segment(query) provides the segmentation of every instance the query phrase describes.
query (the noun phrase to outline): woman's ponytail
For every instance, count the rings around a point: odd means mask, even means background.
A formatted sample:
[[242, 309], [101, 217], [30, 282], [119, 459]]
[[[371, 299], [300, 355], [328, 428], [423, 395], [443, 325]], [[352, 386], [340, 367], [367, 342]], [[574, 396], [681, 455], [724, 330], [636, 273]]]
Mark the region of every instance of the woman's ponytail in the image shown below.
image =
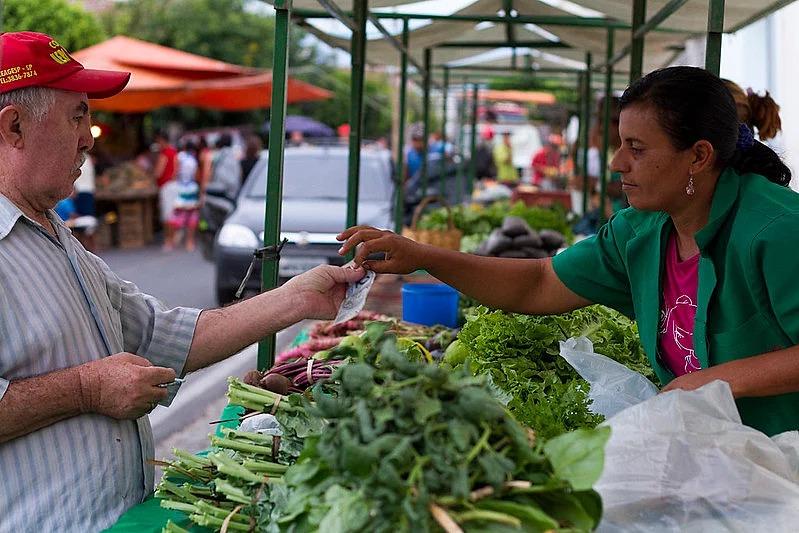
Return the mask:
[[767, 140], [775, 137], [777, 133], [781, 130], [781, 121], [779, 115], [780, 106], [773, 99], [767, 90], [763, 97], [750, 90], [747, 93], [747, 100], [749, 105], [750, 111], [749, 125], [757, 128], [759, 136], [761, 140]]

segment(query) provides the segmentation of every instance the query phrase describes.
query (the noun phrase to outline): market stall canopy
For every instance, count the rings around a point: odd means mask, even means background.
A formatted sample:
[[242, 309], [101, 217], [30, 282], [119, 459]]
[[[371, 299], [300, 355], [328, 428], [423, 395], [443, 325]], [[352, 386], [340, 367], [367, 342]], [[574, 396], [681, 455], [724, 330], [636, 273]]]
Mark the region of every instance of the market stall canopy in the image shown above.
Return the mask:
[[[111, 98], [91, 101], [93, 109], [120, 112], [145, 112], [164, 106], [185, 106], [232, 111], [267, 108], [271, 105], [272, 72], [232, 64], [124, 36], [116, 36], [104, 42], [71, 54], [87, 68], [131, 71], [131, 82], [122, 92]], [[330, 92], [310, 84], [289, 78], [287, 90], [287, 102], [292, 103], [325, 99], [331, 96]]]
[[[501, 21], [496, 23], [438, 19], [409, 32], [410, 53], [417, 62], [422, 63], [424, 48], [433, 48], [434, 65], [447, 64], [474, 56], [488, 49], [462, 48], [453, 47], [459, 42], [494, 42], [507, 40], [507, 25]], [[709, 0], [688, 0], [656, 30], [646, 34], [644, 69], [649, 71], [669, 64], [682, 49], [687, 38], [707, 32]], [[604, 63], [607, 33], [606, 28], [544, 24], [515, 24], [515, 41], [547, 41], [560, 43], [569, 47], [551, 49], [552, 54], [566, 59], [582, 61], [588, 51], [594, 53], [594, 64]], [[572, 0], [571, 5], [541, 0], [513, 0], [512, 7], [519, 16], [590, 17], [631, 24], [632, 3], [613, 0]], [[785, 0], [774, 0], [754, 2], [750, 0], [727, 0], [724, 21], [724, 31], [733, 32], [756, 21], [790, 2]], [[367, 46], [367, 61], [375, 64], [398, 65], [400, 53], [385, 39], [369, 39]], [[478, 15], [494, 17], [504, 12], [507, 3], [502, 0], [477, 0], [455, 11], [451, 15]], [[350, 43], [347, 33], [337, 34], [312, 26], [319, 23], [319, 19], [308, 19], [310, 31], [331, 45], [348, 50]], [[370, 1], [370, 9], [375, 12], [386, 12], [375, 8], [392, 6], [403, 13], [426, 14], [425, 8], [430, 2], [418, 3], [418, 9], [406, 2]], [[615, 52], [631, 44], [630, 29], [620, 29], [615, 32]], [[647, 18], [652, 16], [674, 0], [648, 0], [647, 5]], [[623, 71], [629, 70], [629, 57], [625, 57], [613, 68]], [[310, 5], [309, 1], [294, 2], [294, 7]], [[340, 2], [339, 6], [346, 10], [352, 2]], [[436, 48], [446, 43], [448, 48]]]
[[545, 92], [537, 91], [507, 90], [481, 90], [479, 96], [481, 101], [510, 101], [530, 104], [547, 105], [552, 105], [557, 102], [553, 94]]

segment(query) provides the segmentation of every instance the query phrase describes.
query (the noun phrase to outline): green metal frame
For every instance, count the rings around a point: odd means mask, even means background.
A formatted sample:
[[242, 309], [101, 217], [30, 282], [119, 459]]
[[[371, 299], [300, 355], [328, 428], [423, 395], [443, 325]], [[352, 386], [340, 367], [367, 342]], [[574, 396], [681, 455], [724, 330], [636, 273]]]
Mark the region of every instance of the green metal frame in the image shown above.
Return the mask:
[[[406, 116], [407, 90], [408, 66], [408, 52], [401, 52], [401, 62], [399, 96], [399, 116], [398, 139], [396, 149], [396, 176], [395, 199], [395, 223], [394, 228], [396, 233], [400, 233], [403, 226], [404, 200], [405, 173], [404, 158], [404, 147]], [[408, 20], [403, 20], [402, 42], [403, 48], [407, 50], [409, 42], [409, 24]]]
[[613, 71], [613, 64], [609, 61], [613, 54], [615, 35], [615, 30], [611, 27], [607, 32], [606, 56], [607, 62], [605, 73], [605, 86], [603, 112], [603, 131], [602, 150], [600, 156], [601, 165], [600, 172], [600, 191], [599, 218], [601, 222], [605, 220], [606, 191], [607, 185], [610, 118], [610, 109], [611, 99], [613, 95], [612, 81]]
[[725, 0], [709, 0], [710, 4], [709, 7], [705, 65], [705, 69], [718, 76], [720, 72], [721, 51], [724, 20]]
[[423, 136], [422, 161], [421, 168], [422, 190], [426, 194], [429, 182], [428, 171], [428, 146], [430, 131], [430, 98], [432, 73], [431, 69], [432, 61], [432, 49], [425, 47], [424, 54], [424, 68], [425, 70], [423, 78]]
[[[648, 32], [657, 31], [658, 25], [665, 21], [670, 16], [680, 9], [689, 0], [672, 0], [648, 20], [637, 28], [633, 33], [633, 39], [642, 39]], [[615, 65], [630, 53], [635, 40], [607, 60], [606, 64], [611, 64]]]
[[591, 81], [592, 73], [592, 53], [587, 51], [585, 59], [586, 69], [584, 72], [584, 79], [585, 89], [583, 102], [583, 113], [585, 120], [581, 145], [582, 153], [582, 167], [584, 172], [583, 189], [583, 214], [587, 214], [591, 192], [590, 184], [588, 178], [588, 159], [590, 130], [590, 126], [592, 95]]
[[646, 21], [646, 0], [634, 0], [633, 7], [632, 20], [630, 62], [630, 84], [642, 76], [643, 68], [643, 61], [645, 41], [645, 36], [639, 33]]
[[[277, 246], [280, 240], [280, 234], [283, 166], [285, 135], [286, 98], [291, 0], [275, 0], [275, 40], [272, 79], [273, 83], [270, 122], [269, 151], [266, 192], [266, 198], [274, 201], [266, 201], [264, 228], [264, 246]], [[257, 369], [263, 370], [271, 367], [274, 363], [276, 344], [276, 334], [272, 334], [259, 342], [257, 361]], [[278, 282], [279, 263], [275, 260], [269, 260], [265, 258], [262, 262], [261, 277], [262, 291], [267, 291], [277, 286]]]
[[365, 68], [366, 27], [368, 4], [368, 0], [353, 0], [355, 29], [352, 34], [351, 57], [351, 96], [350, 119], [347, 208], [346, 227], [357, 225], [358, 198], [360, 171], [360, 158], [363, 118], [363, 91]]
[[456, 194], [456, 200], [459, 205], [463, 202], [463, 187], [465, 152], [465, 139], [464, 124], [467, 111], [467, 82], [468, 78], [464, 78], [462, 85], [461, 98], [460, 100], [458, 126], [459, 131], [458, 144], [460, 156], [457, 167], [456, 182], [457, 189]]
[[570, 49], [572, 47], [566, 43], [553, 41], [514, 41], [510, 43], [503, 41], [453, 41], [434, 45], [433, 48], [504, 48], [511, 47], [545, 49]]
[[447, 135], [446, 131], [447, 123], [447, 109], [448, 97], [449, 75], [449, 69], [445, 67], [444, 70], [444, 78], [442, 92], [442, 111], [441, 134], [441, 152], [439, 180], [439, 189], [442, 197], [446, 197], [446, 149]]
[[479, 86], [476, 82], [473, 86], [472, 105], [470, 118], [471, 122], [470, 153], [470, 168], [468, 186], [469, 195], [471, 195], [474, 189], [474, 185], [477, 178], [477, 164], [475, 156], [477, 145], [477, 127], [478, 117], [479, 95]]
[[[575, 73], [580, 75], [583, 103], [581, 110], [582, 170], [586, 174], [592, 84], [591, 71], [605, 68], [605, 94], [600, 209], [604, 215], [607, 169], [607, 150], [609, 142], [610, 100], [612, 94], [613, 66], [629, 53], [631, 57], [630, 80], [636, 80], [642, 73], [644, 37], [648, 32], [686, 33], [680, 29], [660, 27], [662, 23], [689, 0], [672, 0], [649, 20], [645, 20], [646, 0], [634, 0], [632, 25], [609, 18], [566, 16], [512, 16], [513, 0], [503, 0], [504, 15], [441, 15], [368, 12], [368, 0], [353, 0], [353, 12], [344, 12], [330, 0], [319, 0], [326, 10], [292, 9], [292, 0], [273, 0], [276, 13], [274, 58], [267, 186], [267, 198], [273, 201], [266, 202], [264, 241], [265, 246], [277, 246], [280, 238], [283, 157], [285, 126], [289, 26], [292, 18], [336, 18], [353, 30], [352, 47], [352, 80], [347, 225], [354, 225], [357, 221], [357, 204], [363, 107], [363, 91], [367, 19], [371, 21], [391, 44], [401, 52], [402, 70], [400, 89], [400, 138], [397, 161], [398, 180], [402, 183], [404, 170], [402, 149], [406, 112], [407, 67], [410, 62], [423, 76], [425, 132], [423, 162], [423, 187], [427, 188], [427, 137], [429, 133], [432, 48], [425, 48], [425, 67], [416, 64], [408, 49], [408, 20], [439, 20], [469, 22], [506, 23], [506, 43], [488, 43], [462, 42], [442, 43], [434, 47], [488, 48], [505, 45], [513, 48], [512, 69], [468, 66], [450, 67], [444, 70], [444, 122], [446, 118], [447, 87], [450, 70], [468, 70], [474, 72], [517, 71], [516, 47], [563, 48], [563, 43], [516, 41], [515, 24], [528, 24], [607, 29], [606, 65], [593, 67], [591, 53], [586, 54], [586, 71], [567, 69], [530, 69], [529, 56], [523, 72], [538, 74]], [[706, 69], [717, 74], [719, 70], [725, 6], [724, 0], [709, 0], [706, 58]], [[479, 86], [474, 82], [472, 89], [471, 124], [471, 163], [469, 173], [469, 191], [473, 190], [476, 174], [477, 116], [478, 112]], [[275, 334], [259, 342], [258, 369], [265, 369], [274, 361]], [[262, 265], [262, 290], [269, 290], [278, 284], [278, 262], [265, 259]], [[733, 32], [770, 14], [794, 0], [781, 0], [728, 30]], [[379, 19], [403, 19], [402, 45], [380, 24]], [[613, 55], [615, 29], [632, 31], [632, 40], [630, 45]], [[396, 204], [398, 215], [395, 227], [401, 230], [402, 185], [397, 192]], [[461, 118], [465, 114], [467, 83], [465, 78]], [[585, 193], [584, 206], [589, 201]], [[463, 134], [461, 119], [461, 147]]]
[[[626, 30], [631, 29], [631, 25], [611, 18], [600, 17], [560, 16], [529, 16], [521, 15], [509, 18], [505, 16], [479, 15], [452, 15], [395, 13], [385, 12], [373, 12], [374, 16], [380, 19], [398, 19], [464, 22], [483, 22], [542, 25], [551, 26], [566, 26], [586, 28], [612, 28]], [[300, 9], [293, 10], [294, 16], [302, 18], [336, 18], [323, 10]], [[658, 27], [652, 30], [662, 33], [685, 33], [684, 30]], [[348, 17], [350, 12], [344, 12]]]

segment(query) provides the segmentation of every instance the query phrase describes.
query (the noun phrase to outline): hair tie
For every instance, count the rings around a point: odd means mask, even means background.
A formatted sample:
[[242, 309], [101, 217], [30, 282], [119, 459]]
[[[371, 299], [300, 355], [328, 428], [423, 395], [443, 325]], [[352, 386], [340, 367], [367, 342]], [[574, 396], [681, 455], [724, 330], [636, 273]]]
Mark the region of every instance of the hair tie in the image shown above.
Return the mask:
[[736, 150], [744, 152], [749, 150], [754, 144], [754, 138], [753, 133], [749, 126], [740, 122], [738, 130], [739, 133], [736, 145]]

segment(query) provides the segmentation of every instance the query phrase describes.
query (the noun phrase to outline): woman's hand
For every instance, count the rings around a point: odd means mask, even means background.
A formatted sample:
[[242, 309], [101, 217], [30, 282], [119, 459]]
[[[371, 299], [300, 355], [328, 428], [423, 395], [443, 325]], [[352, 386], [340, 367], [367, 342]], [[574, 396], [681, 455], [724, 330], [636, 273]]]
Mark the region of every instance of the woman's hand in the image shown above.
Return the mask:
[[[424, 267], [424, 246], [414, 241], [398, 235], [388, 230], [380, 230], [367, 226], [356, 226], [346, 230], [337, 236], [338, 241], [344, 241], [339, 251], [339, 255], [345, 255], [354, 248], [356, 249], [354, 260], [356, 264], [378, 273], [408, 274]], [[385, 253], [385, 259], [377, 260], [367, 260], [367, 256], [374, 253]]]
[[725, 381], [730, 383], [730, 378], [724, 375], [724, 365], [721, 365], [693, 372], [677, 377], [660, 390], [666, 392], [677, 389], [686, 390], [695, 390], [713, 381], [718, 380]]

